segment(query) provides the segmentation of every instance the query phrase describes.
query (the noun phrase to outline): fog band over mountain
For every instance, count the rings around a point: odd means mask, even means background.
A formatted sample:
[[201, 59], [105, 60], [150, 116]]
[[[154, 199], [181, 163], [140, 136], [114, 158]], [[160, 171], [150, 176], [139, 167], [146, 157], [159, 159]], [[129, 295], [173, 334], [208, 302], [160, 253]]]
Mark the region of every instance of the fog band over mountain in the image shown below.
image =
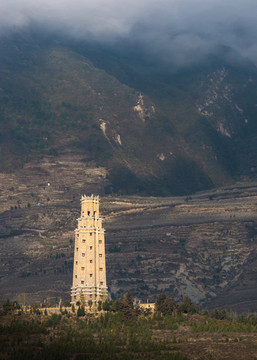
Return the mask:
[[34, 24], [44, 29], [63, 33], [80, 39], [91, 39], [107, 43], [122, 40], [136, 41], [153, 54], [160, 56], [164, 61], [171, 62], [175, 65], [181, 66], [200, 61], [222, 49], [226, 51], [227, 56], [233, 59], [242, 59], [250, 61], [257, 66], [257, 44], [256, 40], [257, 28], [256, 16], [257, 12], [257, 2], [252, 0], [189, 0], [161, 0], [157, 2], [152, 0], [131, 1], [115, 0], [54, 0], [37, 1], [27, 0], [2, 0], [0, 4], [0, 31], [2, 35], [12, 31], [22, 30]]

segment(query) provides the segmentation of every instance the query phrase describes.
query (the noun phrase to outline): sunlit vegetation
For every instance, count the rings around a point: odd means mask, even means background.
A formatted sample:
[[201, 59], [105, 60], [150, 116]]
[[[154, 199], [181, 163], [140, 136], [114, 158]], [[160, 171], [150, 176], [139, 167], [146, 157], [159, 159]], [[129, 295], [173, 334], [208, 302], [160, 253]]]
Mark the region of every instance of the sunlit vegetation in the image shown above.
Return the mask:
[[[167, 320], [156, 317], [133, 316], [129, 319], [125, 319], [122, 312], [112, 313], [108, 312], [97, 318], [88, 314], [82, 317], [71, 318], [66, 315], [53, 315], [46, 320], [41, 320], [22, 321], [19, 319], [13, 320], [10, 325], [0, 326], [0, 333], [3, 340], [1, 343], [1, 351], [10, 353], [10, 359], [69, 359], [71, 358], [80, 359], [145, 359], [147, 353], [147, 359], [163, 359], [184, 360], [188, 359], [174, 350], [172, 344], [158, 340], [152, 341], [152, 329], [157, 329], [162, 322], [168, 327]], [[25, 336], [32, 335], [29, 339], [29, 341], [25, 341]], [[33, 340], [36, 334], [37, 341]]]
[[[134, 303], [131, 293], [126, 293], [120, 301], [107, 301], [100, 303], [97, 309], [93, 312], [81, 305], [77, 310], [73, 307], [71, 311], [64, 310], [58, 314], [48, 315], [47, 309], [39, 309], [35, 306], [30, 308], [30, 313], [24, 313], [17, 302], [5, 302], [2, 312], [2, 325], [0, 325], [0, 350], [5, 359], [30, 359], [34, 360], [49, 359], [98, 359], [102, 360], [109, 359], [156, 359], [187, 360], [191, 357], [183, 353], [181, 345], [188, 343], [189, 337], [196, 336], [200, 333], [220, 333], [224, 343], [232, 343], [244, 341], [239, 333], [243, 335], [257, 332], [257, 316], [238, 316], [234, 313], [230, 314], [224, 310], [204, 311], [201, 315], [198, 309], [186, 295], [181, 302], [177, 303], [163, 292], [157, 299], [155, 306], [156, 311], [152, 313], [149, 309], [144, 310]], [[188, 331], [185, 337], [177, 330], [182, 327], [184, 334]]]

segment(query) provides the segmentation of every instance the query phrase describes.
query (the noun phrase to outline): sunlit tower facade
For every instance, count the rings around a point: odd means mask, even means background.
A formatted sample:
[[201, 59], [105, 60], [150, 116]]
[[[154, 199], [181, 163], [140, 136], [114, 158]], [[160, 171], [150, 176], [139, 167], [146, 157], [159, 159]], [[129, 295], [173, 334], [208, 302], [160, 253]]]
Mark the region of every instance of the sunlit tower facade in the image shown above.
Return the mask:
[[102, 220], [99, 216], [99, 196], [84, 196], [81, 197], [81, 215], [78, 219], [78, 225], [75, 231], [74, 263], [73, 272], [73, 284], [71, 290], [71, 303], [75, 305], [79, 303], [88, 303], [88, 301], [96, 302], [103, 301], [107, 298], [108, 294], [106, 282], [105, 246], [104, 234], [105, 230], [102, 227]]

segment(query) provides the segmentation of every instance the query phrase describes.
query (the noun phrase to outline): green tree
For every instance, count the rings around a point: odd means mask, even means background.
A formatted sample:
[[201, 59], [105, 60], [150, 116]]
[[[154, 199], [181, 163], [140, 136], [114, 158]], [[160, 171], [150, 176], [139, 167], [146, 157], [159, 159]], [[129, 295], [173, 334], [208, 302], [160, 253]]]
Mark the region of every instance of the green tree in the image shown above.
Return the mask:
[[4, 314], [6, 314], [12, 312], [15, 308], [13, 303], [11, 303], [9, 299], [3, 303], [3, 310]]
[[157, 298], [155, 305], [155, 310], [158, 311], [164, 315], [170, 314], [171, 315], [173, 311], [176, 307], [176, 305], [175, 301], [172, 297], [168, 297], [166, 293], [163, 291]]
[[123, 298], [120, 303], [120, 305], [119, 307], [121, 311], [124, 318], [126, 319], [130, 318], [134, 315], [133, 298], [132, 294], [129, 292], [127, 292], [123, 297]]
[[78, 317], [83, 316], [85, 316], [85, 310], [83, 304], [80, 308], [80, 305], [77, 311], [77, 315]]
[[195, 313], [199, 311], [197, 306], [194, 304], [192, 302], [189, 296], [185, 295], [182, 300], [182, 301], [179, 305], [179, 311], [185, 313], [191, 313], [191, 314]]
[[110, 311], [115, 312], [119, 311], [120, 305], [119, 301], [115, 300], [113, 300], [109, 302], [109, 307]]
[[105, 311], [109, 311], [110, 309], [110, 305], [108, 301], [106, 300], [105, 300], [102, 305], [102, 309]]

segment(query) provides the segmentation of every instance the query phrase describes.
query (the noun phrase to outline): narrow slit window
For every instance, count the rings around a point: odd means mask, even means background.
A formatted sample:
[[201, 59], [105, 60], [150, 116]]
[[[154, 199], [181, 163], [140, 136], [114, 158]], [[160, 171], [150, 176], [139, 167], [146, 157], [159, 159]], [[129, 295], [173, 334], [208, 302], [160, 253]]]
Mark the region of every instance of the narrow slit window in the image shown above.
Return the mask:
[[90, 250], [92, 250], [92, 248], [94, 247], [90, 246]]
[[90, 211], [88, 211], [88, 216], [90, 216]]
[[103, 285], [103, 282], [101, 280], [100, 285]]
[[85, 253], [82, 253], [82, 257], [85, 257]]
[[90, 274], [90, 277], [94, 276], [92, 275], [94, 274]]
[[94, 260], [90, 260], [90, 263], [94, 262], [92, 261]]

